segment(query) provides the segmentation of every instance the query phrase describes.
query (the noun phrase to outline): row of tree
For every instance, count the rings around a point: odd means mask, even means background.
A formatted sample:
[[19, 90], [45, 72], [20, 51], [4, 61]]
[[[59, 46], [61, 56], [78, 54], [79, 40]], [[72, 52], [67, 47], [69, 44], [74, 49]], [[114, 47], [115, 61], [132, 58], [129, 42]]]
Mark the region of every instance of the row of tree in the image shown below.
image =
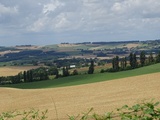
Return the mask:
[[[72, 71], [72, 73], [69, 72], [69, 67], [63, 67], [62, 70], [62, 74], [59, 74], [59, 69], [58, 71], [57, 67], [41, 67], [39, 68], [30, 70], [19, 73], [18, 75], [5, 77], [0, 77], [0, 84], [12, 84], [24, 82], [29, 82], [45, 80], [49, 79], [50, 74], [51, 75], [53, 75], [56, 77], [54, 78], [65, 77], [72, 75], [78, 75], [78, 71], [76, 69]], [[160, 51], [154, 58], [152, 53], [146, 57], [146, 53], [143, 51], [142, 51], [139, 56], [138, 58], [136, 54], [131, 52], [128, 57], [119, 58], [119, 56], [114, 57], [112, 60], [112, 68], [105, 70], [101, 70], [101, 72], [115, 72], [125, 70], [134, 69], [138, 67], [142, 67], [146, 65], [157, 63], [160, 63]], [[88, 74], [93, 74], [94, 72], [94, 62], [95, 61], [91, 60], [90, 65], [88, 70]]]
[[[131, 52], [128, 57], [125, 57], [120, 59], [119, 56], [117, 56], [112, 59], [112, 68], [107, 70], [107, 71], [112, 72], [120, 71], [123, 70], [134, 69], [138, 67], [143, 67], [143, 66], [152, 64], [156, 63], [160, 63], [160, 51], [154, 58], [152, 53], [149, 53], [151, 54], [147, 57], [146, 58], [146, 53], [143, 51], [142, 50], [140, 54], [138, 58], [136, 54], [137, 53], [133, 53]], [[127, 62], [130, 65], [128, 66], [127, 67]]]
[[14, 76], [0, 77], [0, 84], [13, 84], [20, 83], [25, 82], [23, 83], [37, 81], [47, 80], [49, 77], [49, 75], [54, 74], [55, 74], [55, 73], [57, 69], [56, 68], [52, 69], [54, 68], [50, 68], [40, 67], [40, 68], [29, 70], [22, 72], [21, 72], [17, 75]]
[[55, 78], [64, 77], [66, 77], [72, 75], [78, 75], [78, 72], [75, 68], [75, 71], [74, 69], [72, 73], [69, 72], [69, 68], [67, 67], [63, 67], [62, 70], [62, 74], [59, 73], [60, 69], [59, 71], [57, 67], [40, 67], [40, 68], [29, 70], [22, 72], [21, 72], [17, 75], [14, 76], [0, 77], [0, 84], [11, 84], [24, 83], [37, 81], [48, 80], [49, 78], [49, 76], [55, 76]]

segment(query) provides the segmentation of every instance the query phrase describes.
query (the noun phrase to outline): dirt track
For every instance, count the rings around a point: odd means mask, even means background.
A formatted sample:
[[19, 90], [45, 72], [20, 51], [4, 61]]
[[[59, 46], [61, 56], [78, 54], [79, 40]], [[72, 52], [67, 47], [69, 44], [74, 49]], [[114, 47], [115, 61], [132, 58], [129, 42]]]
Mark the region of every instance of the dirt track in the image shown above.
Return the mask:
[[83, 85], [68, 87], [50, 89], [32, 90], [23, 90], [7, 88], [0, 88], [0, 113], [3, 111], [8, 111], [18, 109], [18, 110], [22, 110], [32, 108], [40, 109], [43, 110], [48, 109], [49, 111], [48, 116], [49, 114], [49, 119], [47, 120], [51, 120], [56, 119], [56, 113], [54, 103], [55, 103], [57, 109], [58, 115], [59, 120], [64, 120], [68, 119], [67, 114], [72, 115], [78, 115], [78, 114], [83, 112], [87, 112], [88, 109], [92, 107], [94, 108], [94, 112], [99, 113], [105, 113], [105, 112], [113, 110], [122, 106], [125, 104], [131, 105], [145, 99], [155, 98], [156, 100], [160, 101], [160, 73], [156, 73], [154, 74], [144, 75], [140, 76], [127, 78], [116, 80], [104, 82], [95, 83], [91, 84]]

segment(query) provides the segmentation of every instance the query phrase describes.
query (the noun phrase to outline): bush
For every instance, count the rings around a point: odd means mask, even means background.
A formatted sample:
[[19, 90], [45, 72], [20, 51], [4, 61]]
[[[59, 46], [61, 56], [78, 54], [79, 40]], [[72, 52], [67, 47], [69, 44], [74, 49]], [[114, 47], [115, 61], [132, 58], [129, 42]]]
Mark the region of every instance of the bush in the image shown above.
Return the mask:
[[100, 73], [104, 73], [106, 71], [103, 69], [101, 69]]
[[114, 114], [114, 112], [108, 112], [104, 115], [99, 115], [95, 113], [91, 115], [89, 115], [90, 113], [93, 109], [92, 107], [89, 111], [90, 112], [88, 112], [84, 114], [80, 117], [81, 116], [69, 116], [69, 119], [72, 120], [160, 120], [160, 108], [158, 108], [159, 102], [155, 102], [152, 101], [148, 102], [143, 102], [140, 104], [136, 104], [130, 107], [128, 105], [124, 105], [124, 106], [116, 110]]
[[33, 109], [30, 109], [32, 110], [20, 112], [18, 111], [4, 112], [0, 114], [0, 120], [11, 120], [15, 119], [24, 120], [46, 120], [47, 118], [46, 113], [47, 115], [48, 110], [44, 111], [41, 112], [41, 111]]

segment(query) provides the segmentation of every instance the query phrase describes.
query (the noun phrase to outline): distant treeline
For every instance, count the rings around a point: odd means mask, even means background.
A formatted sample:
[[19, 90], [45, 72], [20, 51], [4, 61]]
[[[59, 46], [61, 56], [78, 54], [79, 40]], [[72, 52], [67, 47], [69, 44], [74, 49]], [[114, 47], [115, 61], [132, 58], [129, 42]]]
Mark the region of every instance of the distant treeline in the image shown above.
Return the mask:
[[8, 53], [3, 56], [0, 57], [0, 62], [6, 62], [16, 60], [21, 60], [25, 59], [23, 60], [36, 58], [38, 59], [39, 58], [41, 59], [46, 58], [52, 56], [53, 58], [56, 57], [64, 57], [68, 56], [68, 54], [64, 52], [47, 51], [37, 50], [23, 50], [25, 51], [21, 51], [17, 53]]
[[124, 44], [135, 43], [139, 43], [141, 41], [138, 40], [136, 41], [119, 41], [107, 42], [92, 42], [92, 44], [102, 44], [100, 45], [109, 44], [118, 44], [116, 43], [120, 44]]
[[147, 58], [146, 53], [145, 51], [141, 51], [139, 56], [138, 58], [136, 53], [133, 53], [131, 52], [128, 57], [119, 58], [119, 56], [114, 57], [111, 62], [112, 62], [112, 68], [106, 69], [107, 70], [102, 69], [101, 72], [101, 73], [106, 72], [116, 72], [120, 71], [129, 70], [145, 66], [154, 64], [159, 63], [160, 63], [160, 51], [159, 53], [155, 55], [155, 58], [152, 53], [152, 51], [148, 56]]
[[[88, 42], [76, 43], [77, 44], [98, 44], [102, 45], [107, 44], [118, 44], [116, 43], [120, 44], [124, 44], [135, 43], [139, 43], [141, 41], [137, 40], [133, 40], [131, 41], [119, 41], [105, 42]], [[69, 44], [69, 43], [68, 42], [68, 44]]]

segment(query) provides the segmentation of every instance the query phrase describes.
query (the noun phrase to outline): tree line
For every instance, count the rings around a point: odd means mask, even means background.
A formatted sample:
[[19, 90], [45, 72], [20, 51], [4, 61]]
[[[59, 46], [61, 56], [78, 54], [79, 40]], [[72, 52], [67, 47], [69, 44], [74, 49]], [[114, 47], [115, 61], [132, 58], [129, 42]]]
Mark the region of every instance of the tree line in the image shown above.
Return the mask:
[[[62, 68], [62, 72], [60, 75], [59, 71], [61, 71], [56, 67], [50, 66], [52, 67], [42, 67], [35, 69], [29, 70], [22, 72], [21, 72], [17, 75], [14, 76], [0, 77], [0, 84], [9, 84], [24, 83], [37, 81], [48, 80], [49, 78], [49, 76], [54, 75], [55, 77], [55, 78], [71, 76], [72, 75], [77, 75], [79, 74], [77, 70], [75, 69], [71, 72], [69, 71], [69, 67], [67, 66]], [[151, 53], [148, 55], [146, 55], [145, 51], [141, 51], [139, 56], [137, 58], [137, 54], [132, 52], [131, 52], [128, 57], [126, 57], [120, 58], [119, 56], [115, 56], [112, 60], [112, 67], [108, 69], [104, 70], [103, 68], [100, 72], [102, 73], [105, 72], [116, 72], [120, 71], [133, 69], [157, 63], [160, 63], [160, 52], [156, 55], [154, 57], [152, 53]], [[90, 64], [87, 73], [89, 74], [93, 74], [95, 69], [94, 66], [94, 60], [90, 60]]]
[[24, 83], [38, 81], [46, 80], [49, 79], [49, 75], [56, 75], [57, 68], [53, 67], [52, 69], [52, 67], [50, 68], [40, 67], [40, 68], [28, 70], [23, 72], [18, 73], [18, 75], [12, 76], [2, 77], [4, 76], [0, 77], [0, 84], [11, 84]]
[[119, 56], [114, 57], [112, 60], [112, 68], [110, 68], [106, 70], [101, 70], [101, 72], [115, 72], [120, 71], [133, 69], [149, 65], [157, 63], [160, 63], [160, 51], [157, 55], [156, 54], [154, 58], [152, 53], [150, 53], [147, 58], [145, 51], [141, 51], [139, 57], [137, 57], [136, 53], [131, 52], [128, 57], [119, 58]]

